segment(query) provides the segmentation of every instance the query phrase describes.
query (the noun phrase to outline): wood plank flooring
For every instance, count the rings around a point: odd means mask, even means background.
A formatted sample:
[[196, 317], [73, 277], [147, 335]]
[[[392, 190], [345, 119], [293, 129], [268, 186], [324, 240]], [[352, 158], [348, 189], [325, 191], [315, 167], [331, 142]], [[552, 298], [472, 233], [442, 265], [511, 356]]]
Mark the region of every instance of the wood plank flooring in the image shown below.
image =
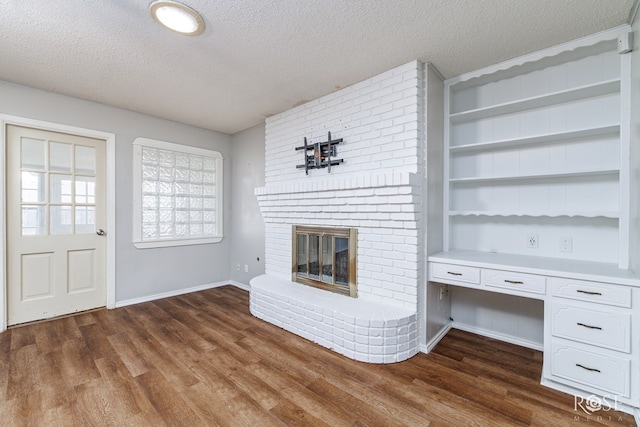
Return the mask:
[[540, 386], [542, 353], [453, 329], [429, 355], [420, 354], [407, 361], [389, 365], [373, 365], [355, 362], [251, 316], [248, 309], [248, 292], [229, 286], [204, 291], [113, 310], [101, 310], [11, 329], [0, 335], [0, 425], [24, 426], [284, 426], [576, 426], [583, 425], [634, 426], [633, 416], [617, 412], [600, 412], [590, 416], [574, 410], [574, 397]]

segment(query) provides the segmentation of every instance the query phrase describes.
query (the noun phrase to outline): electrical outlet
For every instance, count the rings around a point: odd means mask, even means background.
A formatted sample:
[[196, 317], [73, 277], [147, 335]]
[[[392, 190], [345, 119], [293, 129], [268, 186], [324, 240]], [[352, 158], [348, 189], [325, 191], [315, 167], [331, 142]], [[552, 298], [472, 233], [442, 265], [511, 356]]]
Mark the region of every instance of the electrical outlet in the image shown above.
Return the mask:
[[445, 286], [441, 286], [439, 290], [439, 300], [444, 300], [446, 292], [446, 288]]
[[571, 253], [573, 248], [572, 245], [572, 237], [566, 236], [562, 237], [560, 237], [560, 243], [559, 250], [560, 252]]
[[537, 249], [539, 246], [539, 238], [538, 234], [528, 234], [526, 240], [526, 247], [532, 249]]
[[236, 271], [240, 271], [240, 263], [237, 263], [236, 266]]

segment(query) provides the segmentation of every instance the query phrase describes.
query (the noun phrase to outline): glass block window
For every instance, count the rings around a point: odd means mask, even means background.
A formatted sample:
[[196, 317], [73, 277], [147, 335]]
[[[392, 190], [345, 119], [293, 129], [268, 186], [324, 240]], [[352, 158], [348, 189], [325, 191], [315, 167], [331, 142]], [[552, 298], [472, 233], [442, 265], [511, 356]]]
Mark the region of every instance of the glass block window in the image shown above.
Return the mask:
[[223, 159], [220, 152], [142, 138], [137, 138], [134, 142], [134, 245], [139, 248], [214, 243], [222, 241], [222, 173]]

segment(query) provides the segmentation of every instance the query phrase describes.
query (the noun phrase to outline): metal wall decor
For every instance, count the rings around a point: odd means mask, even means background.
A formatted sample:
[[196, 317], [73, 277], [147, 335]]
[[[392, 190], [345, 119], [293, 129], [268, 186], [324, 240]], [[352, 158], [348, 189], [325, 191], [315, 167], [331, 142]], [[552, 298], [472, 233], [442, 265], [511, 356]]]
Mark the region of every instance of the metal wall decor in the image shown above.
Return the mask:
[[[295, 166], [299, 169], [304, 168], [307, 176], [309, 169], [313, 169], [328, 168], [328, 173], [332, 172], [330, 167], [343, 163], [343, 159], [335, 159], [336, 153], [336, 145], [344, 141], [342, 138], [334, 140], [331, 137], [331, 132], [328, 132], [328, 140], [323, 142], [319, 142], [312, 144], [308, 142], [306, 136], [304, 139], [304, 145], [295, 148], [296, 151], [303, 150], [304, 160], [304, 164]], [[309, 150], [313, 152], [311, 154], [307, 154]]]

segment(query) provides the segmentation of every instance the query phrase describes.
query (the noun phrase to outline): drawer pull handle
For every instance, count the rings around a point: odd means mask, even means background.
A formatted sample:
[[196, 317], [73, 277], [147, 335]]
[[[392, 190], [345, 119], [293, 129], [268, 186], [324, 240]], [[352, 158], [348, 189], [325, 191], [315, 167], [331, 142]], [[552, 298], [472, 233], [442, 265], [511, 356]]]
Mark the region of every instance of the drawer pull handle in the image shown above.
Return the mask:
[[586, 367], [580, 364], [576, 364], [576, 366], [584, 369], [588, 371], [596, 372], [600, 373], [601, 371], [598, 369]]
[[523, 284], [525, 283], [521, 281], [517, 281], [509, 280], [505, 279], [504, 282], [512, 284]]
[[580, 326], [587, 328], [592, 329], [602, 330], [602, 328], [597, 326], [593, 326], [585, 324], [578, 322], [577, 325]]
[[602, 293], [598, 292], [587, 291], [581, 290], [577, 290], [576, 292], [585, 294], [590, 295], [602, 295]]
[[452, 272], [449, 271], [446, 273], [452, 275], [456, 276], [460, 276], [464, 275], [462, 273]]

